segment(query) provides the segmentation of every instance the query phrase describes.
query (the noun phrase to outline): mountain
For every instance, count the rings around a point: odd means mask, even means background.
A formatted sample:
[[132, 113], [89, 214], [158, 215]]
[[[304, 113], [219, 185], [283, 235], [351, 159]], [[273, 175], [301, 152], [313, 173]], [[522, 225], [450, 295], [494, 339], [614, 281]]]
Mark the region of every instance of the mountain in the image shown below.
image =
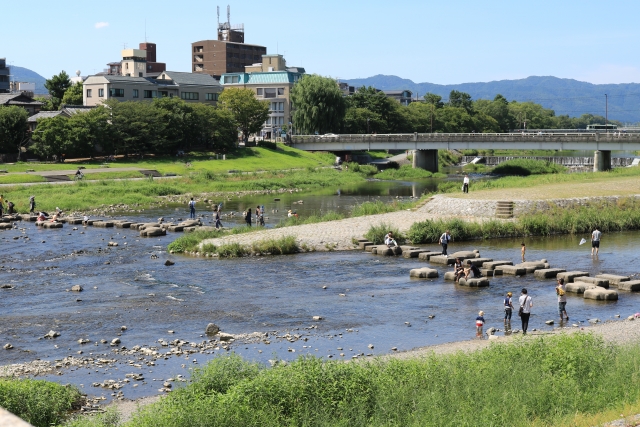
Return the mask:
[[48, 92], [44, 85], [46, 78], [31, 70], [30, 69], [12, 65], [10, 68], [11, 70], [11, 79], [14, 81], [21, 82], [36, 83], [35, 95], [41, 95], [48, 94]]
[[606, 107], [605, 94], [608, 94], [608, 118], [628, 123], [640, 122], [640, 84], [635, 83], [617, 84], [595, 84], [569, 79], [563, 79], [550, 76], [532, 76], [525, 79], [443, 85], [428, 83], [415, 83], [411, 80], [389, 75], [378, 75], [366, 78], [341, 80], [355, 87], [370, 86], [383, 90], [407, 89], [421, 97], [428, 92], [437, 94], [447, 100], [451, 89], [468, 93], [475, 99], [493, 99], [496, 94], [501, 94], [510, 101], [532, 101], [554, 110], [557, 115], [567, 115], [575, 117], [585, 113], [597, 114], [604, 116]]

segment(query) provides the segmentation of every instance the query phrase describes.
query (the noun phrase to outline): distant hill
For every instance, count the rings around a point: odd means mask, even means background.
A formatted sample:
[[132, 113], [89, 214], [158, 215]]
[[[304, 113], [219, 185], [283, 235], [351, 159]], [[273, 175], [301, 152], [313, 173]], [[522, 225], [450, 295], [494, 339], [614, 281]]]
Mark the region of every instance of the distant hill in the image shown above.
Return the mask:
[[524, 79], [447, 85], [441, 85], [429, 83], [418, 83], [395, 76], [377, 75], [369, 78], [340, 80], [356, 87], [371, 86], [383, 90], [407, 89], [421, 97], [428, 92], [435, 93], [447, 100], [451, 89], [468, 93], [475, 99], [493, 99], [496, 94], [501, 94], [510, 101], [532, 101], [554, 110], [557, 115], [567, 115], [574, 117], [587, 113], [605, 116], [605, 93], [609, 95], [609, 118], [629, 123], [640, 122], [640, 83], [618, 84], [593, 84], [570, 79], [563, 79], [550, 76], [532, 76]]
[[46, 78], [33, 71], [29, 69], [17, 66], [11, 65], [11, 79], [18, 82], [22, 82], [35, 83], [36, 87], [35, 94], [40, 95], [49, 94], [44, 85]]

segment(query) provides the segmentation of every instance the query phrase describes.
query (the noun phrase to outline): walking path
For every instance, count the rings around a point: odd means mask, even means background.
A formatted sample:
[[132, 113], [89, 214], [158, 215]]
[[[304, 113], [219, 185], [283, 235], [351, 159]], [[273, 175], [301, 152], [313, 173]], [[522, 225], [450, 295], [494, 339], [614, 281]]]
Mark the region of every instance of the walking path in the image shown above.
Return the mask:
[[[74, 168], [76, 169], [62, 170], [35, 171], [33, 172], [10, 172], [2, 175], [2, 176], [13, 175], [37, 175], [44, 176], [67, 175], [74, 175], [78, 169]], [[108, 167], [104, 168], [96, 168], [82, 169], [83, 174], [88, 175], [88, 174], [106, 172], [121, 172], [134, 171], [147, 170], [148, 168], [129, 167], [125, 167], [113, 168]]]

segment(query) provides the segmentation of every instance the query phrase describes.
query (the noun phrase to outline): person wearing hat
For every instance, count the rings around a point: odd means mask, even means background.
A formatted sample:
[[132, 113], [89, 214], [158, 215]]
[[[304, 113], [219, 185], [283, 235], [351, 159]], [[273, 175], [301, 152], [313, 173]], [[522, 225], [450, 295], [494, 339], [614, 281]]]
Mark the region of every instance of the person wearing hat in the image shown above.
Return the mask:
[[30, 196], [29, 201], [30, 213], [32, 213], [32, 215], [35, 211], [36, 204], [35, 200], [35, 196], [31, 195], [33, 196]]
[[293, 217], [292, 210], [288, 210], [288, 217]]
[[512, 292], [507, 292], [506, 296], [504, 300], [504, 312], [505, 310], [504, 323], [505, 323], [509, 322], [510, 324], [513, 309], [512, 300]]

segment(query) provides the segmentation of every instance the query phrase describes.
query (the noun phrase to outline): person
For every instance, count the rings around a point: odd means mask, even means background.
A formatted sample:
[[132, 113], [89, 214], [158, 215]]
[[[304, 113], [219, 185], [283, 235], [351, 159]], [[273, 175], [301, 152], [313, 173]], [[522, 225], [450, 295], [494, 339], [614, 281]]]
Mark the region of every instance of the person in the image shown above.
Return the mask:
[[592, 245], [592, 249], [591, 253], [593, 257], [594, 254], [594, 250], [596, 256], [598, 255], [600, 242], [602, 233], [599, 231], [597, 225], [592, 233], [591, 241]]
[[3, 216], [4, 204], [3, 196], [0, 193], [0, 217], [2, 217]]
[[83, 218], [83, 222], [81, 223], [85, 226], [87, 226], [89, 221], [89, 217], [88, 215], [84, 215]]
[[43, 212], [39, 212], [37, 219], [37, 221], [41, 222], [46, 220], [46, 217], [44, 213]]
[[292, 210], [288, 210], [288, 215], [286, 216], [290, 217], [288, 218], [293, 217]]
[[216, 211], [215, 216], [215, 228], [218, 229], [223, 227], [222, 223], [221, 222], [220, 208], [219, 207]]
[[396, 247], [399, 246], [394, 238], [393, 233], [392, 231], [389, 231], [387, 235], [385, 237], [384, 242], [387, 246], [391, 247], [392, 245]]
[[477, 336], [482, 336], [482, 332], [483, 326], [485, 322], [484, 316], [484, 312], [483, 311], [479, 311], [478, 316], [476, 319], [476, 330]]
[[195, 202], [193, 197], [191, 197], [191, 199], [188, 204], [190, 211], [190, 218], [195, 219], [196, 217], [196, 213], [195, 208], [196, 202]]
[[256, 205], [256, 224], [259, 225], [264, 226], [264, 218], [263, 213], [264, 215], [263, 209], [262, 209], [259, 204], [257, 207]]
[[248, 208], [246, 212], [245, 219], [246, 222], [249, 227], [251, 227], [252, 219], [252, 217], [251, 208]]
[[7, 201], [8, 209], [8, 214], [14, 214], [15, 212], [14, 208], [15, 206], [13, 202]]
[[463, 191], [464, 193], [468, 193], [469, 185], [470, 180], [468, 175], [465, 175], [463, 179]]
[[510, 323], [512, 315], [513, 308], [512, 299], [512, 292], [507, 292], [506, 296], [504, 300], [504, 308], [505, 314], [504, 319], [504, 323]]
[[78, 180], [81, 180], [84, 176], [80, 168], [79, 167], [75, 174], [75, 178]]
[[442, 255], [448, 257], [447, 250], [448, 244], [451, 239], [451, 237], [449, 231], [450, 230], [446, 230], [442, 235], [440, 238], [440, 243], [442, 246]]
[[565, 285], [563, 278], [557, 278], [557, 285], [555, 289], [558, 297], [558, 308], [560, 320], [561, 322], [563, 319], [563, 312], [567, 321], [570, 320], [566, 311], [566, 302], [567, 302]]
[[461, 277], [465, 275], [464, 269], [461, 258], [457, 258], [455, 259], [454, 268], [455, 282], [458, 282]]
[[521, 318], [523, 334], [527, 335], [526, 334], [528, 327], [529, 320], [531, 312], [531, 309], [533, 306], [531, 297], [529, 296], [526, 288], [523, 288], [519, 299], [519, 303], [522, 310]]
[[31, 195], [33, 196], [30, 196], [29, 201], [30, 212], [32, 215], [35, 211], [36, 204], [35, 200], [35, 196]]
[[521, 254], [522, 262], [525, 262], [525, 259], [526, 247], [524, 242], [522, 242], [521, 245]]
[[466, 266], [464, 269], [464, 274], [465, 280], [467, 280], [471, 274], [472, 272], [474, 276], [474, 278], [482, 277], [482, 274], [480, 270], [476, 265], [469, 261], [468, 260]]

